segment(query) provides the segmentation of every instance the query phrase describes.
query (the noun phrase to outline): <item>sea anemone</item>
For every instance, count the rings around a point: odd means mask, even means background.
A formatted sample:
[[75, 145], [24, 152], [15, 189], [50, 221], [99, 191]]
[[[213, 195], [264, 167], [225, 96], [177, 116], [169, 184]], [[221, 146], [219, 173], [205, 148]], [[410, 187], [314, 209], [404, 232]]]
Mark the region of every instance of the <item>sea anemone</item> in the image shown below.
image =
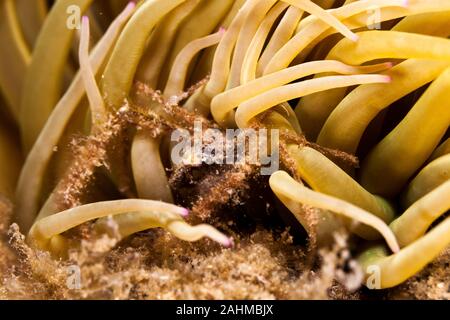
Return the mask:
[[[48, 289], [60, 281], [58, 271], [51, 280], [42, 275], [44, 264], [55, 270], [72, 260], [91, 260], [85, 270], [93, 278], [96, 253], [85, 249], [106, 235], [113, 237], [113, 245], [107, 245], [105, 263], [120, 265], [140, 237], [145, 236], [139, 246], [156, 249], [164, 277], [186, 277], [185, 288], [200, 271], [192, 271], [192, 278], [168, 252], [178, 252], [201, 270], [209, 265], [223, 273], [218, 277], [239, 287], [227, 296], [214, 290], [207, 298], [304, 298], [294, 286], [326, 286], [325, 292], [338, 281], [346, 286], [345, 298], [362, 285], [372, 290], [394, 288], [415, 277], [428, 265], [437, 261], [450, 244], [450, 218], [445, 218], [450, 208], [449, 152], [450, 92], [450, 0], [327, 0], [143, 0], [138, 2], [77, 0], [3, 0], [0, 5], [0, 36], [4, 45], [0, 53], [0, 213], [3, 241], [9, 241], [7, 262], [23, 266], [5, 272], [5, 288], [0, 295], [21, 297], [17, 277], [20, 269]], [[271, 283], [270, 295], [247, 283], [247, 273], [240, 270], [232, 281], [228, 269], [220, 265], [226, 259], [244, 264], [242, 255], [250, 257], [245, 269]], [[155, 298], [182, 298], [164, 294], [164, 286], [154, 282], [155, 269], [129, 265], [135, 277], [119, 276], [125, 281], [151, 283], [162, 291]], [[265, 162], [254, 157], [263, 143], [269, 158], [278, 160], [277, 169], [268, 173]], [[178, 149], [173, 133], [185, 133], [196, 150]], [[261, 253], [276, 276], [269, 276], [255, 261], [251, 250]], [[231, 157], [217, 151], [204, 155], [213, 140], [232, 150]], [[75, 297], [95, 297], [97, 281]], [[345, 284], [351, 277], [342, 270], [350, 268], [362, 276], [352, 285]], [[193, 288], [189, 298], [205, 298], [204, 289]], [[318, 267], [323, 281], [307, 276]], [[175, 150], [182, 151], [182, 162], [173, 158]], [[247, 143], [254, 133], [259, 137], [258, 144]], [[131, 291], [121, 292], [118, 297], [132, 297]], [[200, 243], [187, 248], [183, 241]], [[225, 139], [232, 130], [235, 134], [231, 140]], [[278, 236], [286, 247], [276, 245]], [[6, 226], [13, 222], [7, 236]]]

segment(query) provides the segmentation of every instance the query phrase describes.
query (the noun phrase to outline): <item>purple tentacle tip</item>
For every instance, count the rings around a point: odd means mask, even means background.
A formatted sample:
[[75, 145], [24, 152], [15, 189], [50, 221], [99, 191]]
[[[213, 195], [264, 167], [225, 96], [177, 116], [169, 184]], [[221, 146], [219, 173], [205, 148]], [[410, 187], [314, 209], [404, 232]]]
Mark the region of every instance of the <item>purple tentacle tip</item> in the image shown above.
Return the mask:
[[182, 208], [181, 213], [182, 216], [185, 217], [189, 216], [190, 211], [188, 211], [190, 210], [186, 208]]

